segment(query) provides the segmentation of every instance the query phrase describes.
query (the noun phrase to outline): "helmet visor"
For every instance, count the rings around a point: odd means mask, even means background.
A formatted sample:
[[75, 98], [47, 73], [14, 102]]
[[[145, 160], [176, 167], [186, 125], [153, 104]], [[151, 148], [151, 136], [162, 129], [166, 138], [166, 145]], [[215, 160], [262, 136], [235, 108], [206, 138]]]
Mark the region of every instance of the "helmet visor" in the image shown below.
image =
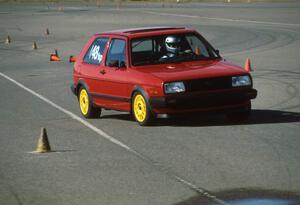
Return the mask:
[[177, 42], [170, 42], [166, 44], [168, 45], [167, 46], [171, 48], [179, 48], [179, 43]]

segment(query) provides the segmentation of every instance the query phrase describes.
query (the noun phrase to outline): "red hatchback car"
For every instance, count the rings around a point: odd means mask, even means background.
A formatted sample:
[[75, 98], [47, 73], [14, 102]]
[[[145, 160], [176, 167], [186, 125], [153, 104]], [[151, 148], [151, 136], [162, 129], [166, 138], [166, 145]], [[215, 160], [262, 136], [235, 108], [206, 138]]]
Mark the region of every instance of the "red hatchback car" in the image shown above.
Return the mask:
[[252, 79], [249, 73], [242, 68], [226, 61], [219, 55], [219, 51], [213, 48], [197, 31], [185, 28], [163, 27], [153, 27], [149, 28], [138, 28], [106, 32], [92, 36], [81, 51], [74, 66], [72, 92], [78, 97], [80, 110], [85, 118], [100, 117], [101, 108], [131, 112], [136, 120], [140, 125], [146, 125], [156, 117], [166, 117], [170, 115], [191, 112], [203, 112], [210, 111], [225, 112], [230, 119], [239, 120], [247, 119], [251, 111], [251, 99], [256, 98], [257, 92], [252, 85]]

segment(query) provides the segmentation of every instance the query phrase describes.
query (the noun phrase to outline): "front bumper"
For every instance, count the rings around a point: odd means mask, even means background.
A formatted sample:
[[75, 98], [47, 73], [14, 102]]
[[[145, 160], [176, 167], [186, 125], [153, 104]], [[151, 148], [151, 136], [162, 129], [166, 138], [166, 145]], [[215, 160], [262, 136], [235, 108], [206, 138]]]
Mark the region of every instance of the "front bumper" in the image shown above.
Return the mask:
[[239, 88], [235, 89], [231, 89], [214, 91], [204, 92], [193, 92], [183, 93], [177, 94], [167, 95], [163, 97], [153, 97], [149, 99], [149, 101], [152, 111], [157, 114], [163, 113], [170, 114], [190, 112], [199, 111], [228, 111], [228, 109], [236, 109], [244, 107], [249, 105], [249, 100], [256, 98], [257, 94], [257, 90], [250, 88]]

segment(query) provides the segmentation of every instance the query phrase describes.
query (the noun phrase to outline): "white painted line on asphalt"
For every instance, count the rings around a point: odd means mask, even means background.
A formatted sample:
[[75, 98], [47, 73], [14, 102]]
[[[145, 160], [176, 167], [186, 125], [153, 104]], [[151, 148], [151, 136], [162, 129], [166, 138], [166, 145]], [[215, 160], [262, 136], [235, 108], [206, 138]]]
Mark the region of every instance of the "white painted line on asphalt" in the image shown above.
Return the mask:
[[223, 21], [234, 22], [250, 23], [261, 24], [277, 25], [284, 26], [294, 26], [299, 27], [300, 25], [300, 24], [282, 23], [277, 22], [259, 21], [249, 20], [241, 19], [237, 19], [219, 18], [207, 17], [203, 16], [191, 15], [181, 14], [167, 13], [163, 13], [151, 11], [144, 11], [142, 12], [155, 15], [168, 16], [182, 17], [189, 18], [195, 18], [211, 20]]
[[[90, 123], [71, 112], [56, 104], [52, 101], [43, 96], [22, 84], [8, 76], [0, 72], [0, 76], [1, 76], [11, 82], [43, 101], [55, 108], [59, 110], [69, 116], [73, 119], [79, 122], [99, 135], [104, 138], [108, 140], [114, 144], [119, 146], [123, 148], [132, 153], [138, 157], [146, 161], [151, 163], [154, 166], [158, 168], [162, 171], [166, 169], [161, 165], [157, 163], [156, 163], [149, 158], [143, 155], [122, 142], [112, 137], [106, 133], [102, 130], [96, 127]], [[191, 189], [216, 202], [222, 205], [229, 205], [229, 204], [206, 191], [207, 190], [203, 189], [180, 177], [175, 174], [171, 173], [167, 171], [163, 171], [168, 174], [169, 174], [175, 179], [179, 182], [185, 185]]]
[[56, 104], [50, 100], [34, 91], [20, 83], [6, 75], [0, 72], [0, 75], [4, 78], [10, 81], [38, 98], [47, 103], [53, 107], [59, 110], [72, 118], [77, 121], [81, 123], [92, 130], [106, 139], [117, 145], [122, 147], [125, 148], [125, 149], [135, 153], [136, 152], [123, 143], [114, 138], [110, 136], [100, 129], [94, 126], [85, 120], [83, 119], [71, 112]]

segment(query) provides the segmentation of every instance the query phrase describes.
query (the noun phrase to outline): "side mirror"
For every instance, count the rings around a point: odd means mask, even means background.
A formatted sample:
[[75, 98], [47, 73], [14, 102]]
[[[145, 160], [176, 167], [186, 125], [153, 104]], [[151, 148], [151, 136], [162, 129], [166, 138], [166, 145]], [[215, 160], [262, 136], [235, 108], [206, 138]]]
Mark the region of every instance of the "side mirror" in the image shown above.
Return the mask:
[[126, 68], [126, 63], [123, 61], [122, 60], [119, 64], [119, 68]]
[[220, 56], [220, 52], [218, 49], [216, 50], [215, 51], [218, 56]]
[[111, 60], [108, 62], [108, 66], [111, 67], [115, 67], [116, 69], [125, 68], [126, 68], [126, 63], [123, 61], [115, 60]]
[[108, 62], [108, 66], [111, 67], [119, 67], [119, 61], [117, 60], [111, 60]]

